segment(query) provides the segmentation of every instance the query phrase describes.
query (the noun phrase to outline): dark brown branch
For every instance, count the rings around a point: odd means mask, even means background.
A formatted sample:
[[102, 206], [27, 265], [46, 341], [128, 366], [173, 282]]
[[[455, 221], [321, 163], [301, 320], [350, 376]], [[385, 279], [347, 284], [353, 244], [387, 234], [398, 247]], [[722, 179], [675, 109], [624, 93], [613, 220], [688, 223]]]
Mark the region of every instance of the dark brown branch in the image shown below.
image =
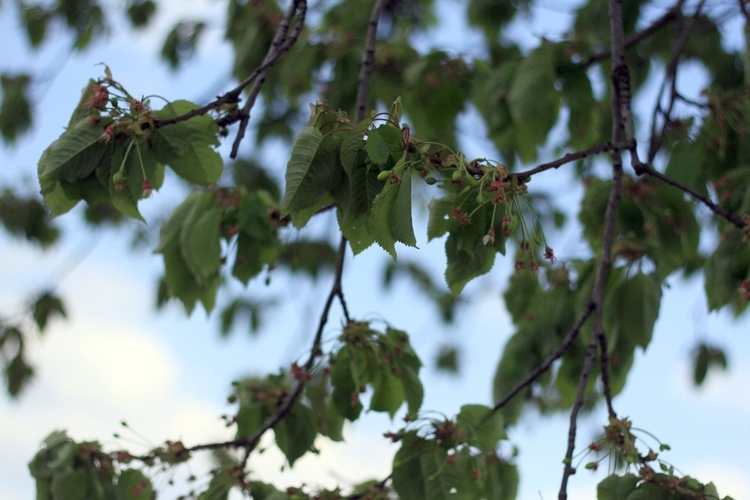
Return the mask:
[[[303, 381], [297, 381], [294, 390], [284, 398], [274, 414], [270, 417], [249, 437], [230, 441], [200, 445], [189, 448], [185, 451], [190, 452], [223, 448], [244, 448], [248, 454], [256, 447], [260, 439], [265, 432], [272, 428], [288, 414], [301, 395], [305, 385]], [[322, 354], [321, 347], [323, 331], [327, 322], [334, 299], [339, 296], [343, 306], [343, 297], [341, 283], [346, 245], [346, 240], [342, 237], [338, 253], [334, 282], [327, 298], [319, 319], [319, 324], [313, 342], [311, 351], [307, 360], [303, 366], [305, 371], [309, 371], [313, 366], [317, 358]], [[344, 314], [348, 317], [346, 310]]]
[[372, 75], [376, 43], [378, 22], [388, 0], [376, 0], [371, 12], [369, 20], [365, 46], [358, 79], [358, 90], [356, 100], [356, 121], [360, 123], [365, 117], [367, 100], [369, 89], [370, 76]]
[[[662, 145], [668, 129], [671, 123], [671, 117], [675, 102], [679, 96], [676, 85], [678, 65], [681, 58], [689, 36], [695, 24], [696, 19], [702, 12], [706, 0], [702, 0], [697, 7], [695, 12], [686, 23], [680, 22], [678, 25], [680, 29], [672, 48], [669, 61], [664, 79], [657, 97], [657, 102], [652, 117], [651, 138], [646, 164], [652, 164], [654, 159]], [[669, 82], [670, 90], [670, 96], [666, 111], [662, 111], [661, 106], [661, 99], [667, 84]], [[663, 123], [661, 129], [657, 135], [656, 130], [656, 126], [657, 116], [660, 111], [663, 117]]]
[[[338, 298], [343, 310], [344, 317], [348, 323], [351, 319], [342, 290], [342, 280], [347, 240], [342, 235], [339, 246], [334, 281], [322, 311], [310, 354], [303, 367], [306, 372], [312, 369], [316, 360], [322, 353], [321, 347], [323, 333], [334, 299]], [[213, 443], [195, 446], [186, 450], [187, 452], [232, 447], [237, 448], [241, 447], [245, 449], [246, 453], [243, 465], [247, 461], [249, 454], [257, 445], [263, 434], [288, 415], [304, 390], [304, 382], [298, 380], [292, 393], [285, 397], [274, 414], [270, 417], [250, 437], [219, 443]], [[362, 66], [370, 69], [360, 71], [360, 78], [357, 101], [366, 100], [369, 78], [371, 74], [378, 20], [385, 6], [385, 0], [377, 0], [372, 11]], [[283, 39], [284, 35], [279, 35], [283, 31], [281, 25], [277, 37], [269, 52], [269, 56], [277, 45], [276, 40]], [[294, 2], [288, 13], [287, 27], [298, 2]], [[264, 82], [261, 74], [250, 93], [253, 97], [253, 90]], [[255, 97], [249, 99], [245, 106], [249, 110]], [[302, 2], [300, 17], [304, 18], [305, 3]], [[234, 144], [237, 145], [241, 136], [238, 132], [238, 137]], [[301, 30], [301, 23], [298, 18], [298, 26]], [[359, 121], [364, 118], [364, 115], [357, 120]]]
[[560, 491], [558, 497], [561, 500], [567, 500], [567, 483], [571, 475], [575, 473], [575, 469], [572, 465], [572, 453], [574, 448], [577, 429], [577, 416], [583, 404], [586, 389], [588, 381], [596, 356], [596, 350], [597, 336], [593, 335], [587, 347], [584, 365], [581, 373], [574, 403], [571, 411], [568, 438], [568, 447], [564, 461], [564, 472]]
[[[211, 111], [219, 108], [225, 104], [233, 104], [239, 101], [241, 92], [261, 75], [264, 75], [284, 54], [295, 43], [304, 22], [304, 14], [306, 7], [306, 1], [302, 1], [301, 10], [301, 14], [294, 31], [290, 37], [286, 38], [272, 57], [266, 56], [262, 64], [258, 67], [235, 88], [218, 97], [213, 101], [201, 107], [179, 116], [164, 120], [154, 121], [154, 128], [160, 128], [165, 126], [182, 122], [194, 117], [204, 115]], [[228, 125], [241, 119], [241, 115], [239, 112], [222, 120], [222, 125]], [[279, 27], [283, 31], [285, 37], [290, 20], [285, 17]], [[281, 31], [277, 31], [277, 38]], [[295, 4], [301, 2], [299, 0]]]
[[[255, 77], [247, 99], [239, 115], [239, 128], [229, 157], [235, 159], [238, 154], [239, 146], [245, 134], [250, 118], [250, 111], [254, 105], [264, 83], [267, 73], [276, 61], [296, 42], [303, 27], [306, 15], [307, 5], [306, 0], [294, 0], [290, 5], [281, 22], [261, 66], [265, 66]], [[287, 39], [287, 35], [291, 21], [296, 12], [297, 20], [294, 30]]]
[[[595, 308], [595, 320], [594, 329], [586, 352], [586, 356], [570, 418], [568, 441], [564, 464], [564, 470], [558, 497], [562, 500], [567, 500], [567, 484], [570, 477], [575, 471], [572, 465], [572, 460], [577, 430], [577, 416], [584, 402], [586, 389], [597, 351], [597, 344], [606, 350], [606, 342], [603, 325], [603, 307], [606, 282], [612, 262], [612, 248], [615, 240], [616, 216], [622, 190], [622, 155], [618, 149], [612, 152], [613, 179], [606, 211], [604, 217], [603, 244], [593, 292], [591, 300]], [[630, 97], [629, 74], [624, 58], [625, 42], [622, 20], [622, 9], [621, 0], [609, 0], [609, 8], [611, 39], [612, 71], [611, 77], [613, 90], [611, 106], [612, 112], [612, 143], [620, 143], [626, 138], [630, 143], [633, 139], [632, 118], [630, 108]], [[616, 415], [612, 406], [608, 375], [603, 370], [602, 375], [603, 390], [610, 416]], [[606, 351], [602, 351], [602, 368], [607, 370]], [[637, 159], [634, 144], [631, 154], [635, 163]]]
[[594, 302], [589, 302], [584, 310], [564, 338], [558, 347], [525, 379], [514, 387], [501, 399], [496, 403], [492, 410], [493, 412], [501, 409], [514, 397], [525, 388], [529, 386], [537, 380], [539, 376], [549, 369], [553, 362], [560, 358], [570, 347], [578, 335], [581, 329], [594, 310]]
[[[649, 37], [679, 17], [684, 1], [680, 0], [663, 15], [646, 28], [638, 32], [632, 34], [624, 38], [624, 48], [626, 49]], [[612, 54], [612, 50], [605, 50], [589, 57], [588, 59], [581, 63], [581, 67], [585, 69], [593, 64], [610, 58]]]
[[690, 195], [701, 202], [717, 215], [722, 217], [739, 229], [745, 229], [749, 225], [740, 217], [722, 208], [713, 202], [707, 197], [699, 193], [679, 182], [647, 166], [643, 166], [635, 172], [640, 175], [649, 175], [658, 179], [667, 184], [675, 187]]
[[599, 144], [585, 150], [568, 153], [556, 160], [547, 163], [541, 164], [533, 168], [526, 171], [515, 173], [510, 173], [508, 177], [516, 177], [522, 182], [527, 180], [535, 174], [551, 169], [555, 169], [565, 164], [597, 154], [617, 149], [629, 149], [631, 145], [626, 143], [614, 144], [610, 142], [605, 143]]

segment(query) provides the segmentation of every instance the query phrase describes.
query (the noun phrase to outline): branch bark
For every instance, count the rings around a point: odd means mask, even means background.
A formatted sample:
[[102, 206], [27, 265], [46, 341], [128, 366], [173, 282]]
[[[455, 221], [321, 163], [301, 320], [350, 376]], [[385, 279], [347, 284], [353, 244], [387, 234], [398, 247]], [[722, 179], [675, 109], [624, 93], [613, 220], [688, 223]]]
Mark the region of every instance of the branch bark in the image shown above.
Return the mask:
[[[248, 126], [251, 110], [264, 83], [266, 75], [275, 62], [295, 43], [303, 27], [306, 15], [307, 5], [307, 0], [294, 0], [290, 5], [280, 24], [275, 37], [265, 57], [260, 69], [255, 76], [253, 85], [250, 90], [246, 101], [240, 113], [240, 124], [229, 158], [235, 159], [238, 154], [239, 146]], [[287, 39], [287, 35], [291, 21], [296, 12], [297, 22], [291, 35]]]

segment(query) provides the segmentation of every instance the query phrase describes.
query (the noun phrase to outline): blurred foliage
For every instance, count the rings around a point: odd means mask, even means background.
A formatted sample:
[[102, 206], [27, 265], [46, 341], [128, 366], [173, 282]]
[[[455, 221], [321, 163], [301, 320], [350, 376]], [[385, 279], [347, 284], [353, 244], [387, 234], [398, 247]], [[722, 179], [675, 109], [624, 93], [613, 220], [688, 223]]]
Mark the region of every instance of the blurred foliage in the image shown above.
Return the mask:
[[[254, 152], [226, 165], [217, 148], [235, 129], [242, 92], [204, 112], [200, 104], [178, 99], [154, 110], [150, 101], [133, 98], [105, 66], [103, 78], [88, 81], [65, 131], [42, 155], [37, 165], [43, 202], [6, 186], [0, 194], [0, 220], [8, 232], [47, 249], [59, 241], [59, 228], [49, 220], [85, 202], [84, 218], [95, 228], [142, 217], [138, 204], [161, 188], [167, 168], [193, 188], [160, 227], [157, 249], [165, 264], [157, 301], [179, 300], [189, 315], [199, 302], [209, 312], [218, 306], [223, 336], [244, 322], [251, 333], [260, 330], [274, 304], [253, 279], [283, 267], [293, 281], [303, 276], [315, 281], [335, 270], [338, 256], [330, 236], [305, 227], [317, 214], [336, 210], [336, 224], [355, 255], [376, 243], [393, 258], [381, 270], [386, 290], [401, 280], [435, 305], [435, 318], [451, 325], [473, 297], [469, 282], [491, 271], [496, 260], [512, 256], [516, 267], [502, 298], [514, 326], [495, 370], [493, 393], [497, 402], [552, 354], [588, 305], [603, 244], [603, 221], [613, 181], [588, 152], [571, 168], [585, 188], [580, 207], [556, 206], [567, 185], [539, 195], [523, 170], [573, 151], [586, 151], [609, 142], [612, 131], [608, 9], [606, 2], [584, 2], [572, 13], [569, 30], [551, 36], [514, 39], [509, 35], [540, 12], [533, 1], [472, 0], [453, 7], [484, 42], [469, 57], [449, 46], [456, 33], [444, 33], [436, 3], [430, 0], [386, 1], [377, 36], [366, 110], [375, 110], [361, 121], [352, 118], [372, 0], [336, 0], [310, 6], [296, 42], [262, 78], [259, 105], [253, 111]], [[671, 9], [649, 0], [624, 0], [622, 25], [630, 43], [625, 54], [634, 99], [646, 97], [648, 80], [663, 81], [655, 109], [636, 118], [635, 125], [647, 135], [649, 166], [684, 186], [682, 191], [637, 171], [625, 171], [622, 197], [615, 215], [614, 255], [603, 304], [611, 394], [622, 392], [636, 355], [650, 345], [666, 278], [703, 274], [708, 308], [742, 313], [750, 300], [750, 176], [748, 49], [735, 50], [721, 38], [731, 20], [742, 18], [743, 3], [677, 3]], [[314, 448], [316, 434], [341, 441], [344, 420], [356, 421], [365, 407], [394, 416], [404, 406], [409, 423], [388, 438], [400, 442], [390, 482], [361, 484], [361, 495], [443, 498], [457, 492], [467, 498], [514, 498], [519, 476], [512, 462], [496, 453], [506, 427], [516, 424], [530, 407], [544, 413], [569, 411], [575, 399], [593, 326], [588, 321], [563, 356], [497, 413], [480, 405], [465, 405], [455, 418], [430, 419], [419, 413], [424, 391], [418, 374], [422, 363], [402, 331], [351, 320], [321, 363], [237, 383], [237, 438], [247, 439], [280, 409], [296, 383], [304, 385], [304, 396], [274, 427], [276, 443], [291, 464]], [[150, 480], [139, 470], [121, 467], [127, 457], [103, 453], [98, 443], [76, 443], [60, 432], [51, 435], [30, 465], [41, 498], [129, 498], [152, 493]], [[159, 2], [134, 0], [111, 5], [91, 0], [0, 3], [16, 16], [30, 48], [37, 50], [65, 41], [74, 52], [90, 49], [124, 20], [133, 31], [147, 28], [159, 13]], [[264, 62], [288, 4], [273, 0], [228, 0], [222, 31], [233, 57], [232, 79], [242, 81]], [[666, 469], [656, 473], [629, 443], [628, 423], [614, 420], [607, 428], [620, 461], [628, 467], [640, 462], [639, 475], [610, 476], [599, 485], [599, 498], [717, 495], [714, 487]], [[66, 315], [62, 299], [47, 291], [29, 303], [28, 320], [0, 322], [0, 351], [8, 394], [16, 397], [34, 374], [24, 348], [30, 330], [44, 331], [53, 317]], [[1, 68], [0, 134], [7, 145], [23, 139], [45, 112], [40, 106], [39, 74]], [[413, 185], [424, 182], [434, 195], [428, 206], [427, 238], [445, 240], [445, 284], [435, 279], [433, 268], [418, 260], [397, 260], [397, 245], [416, 246], [412, 204]], [[199, 17], [178, 19], [163, 36], [161, 58], [175, 72], [192, 63], [216, 21]], [[244, 488], [260, 499], [285, 495], [266, 483], [247, 481], [230, 460], [217, 469], [200, 498], [225, 498], [231, 489]], [[727, 369], [727, 353], [706, 341], [693, 350], [694, 384], [701, 385], [712, 367]], [[554, 236], [576, 219], [587, 255], [554, 255]], [[284, 182], [254, 151], [280, 140], [291, 146]], [[190, 458], [183, 444], [171, 442], [148, 457], [169, 467]], [[484, 158], [469, 159], [459, 148], [463, 138], [486, 138], [491, 145]], [[686, 64], [708, 75], [704, 90], [671, 83], [672, 74], [682, 81]], [[583, 393], [583, 408], [590, 411], [602, 398], [596, 366]], [[444, 346], [435, 360], [439, 370], [458, 371], [459, 347]], [[706, 217], [706, 200], [744, 222]], [[476, 130], [456, 130], [467, 110], [480, 118]], [[235, 279], [250, 291], [221, 295]], [[303, 17], [300, 9], [288, 21], [291, 31]], [[304, 488], [287, 490], [289, 496], [309, 494]]]

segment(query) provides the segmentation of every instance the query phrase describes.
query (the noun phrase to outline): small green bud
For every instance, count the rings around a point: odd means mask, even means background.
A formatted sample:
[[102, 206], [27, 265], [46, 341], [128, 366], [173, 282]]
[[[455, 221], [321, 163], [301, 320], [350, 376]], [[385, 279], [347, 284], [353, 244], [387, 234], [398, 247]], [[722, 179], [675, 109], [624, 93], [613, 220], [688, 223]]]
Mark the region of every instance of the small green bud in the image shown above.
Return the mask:
[[392, 170], [385, 170], [381, 172], [380, 172], [377, 177], [378, 180], [383, 181], [387, 180], [391, 175]]
[[476, 202], [479, 204], [483, 204], [486, 199], [485, 193], [481, 192], [476, 196]]
[[437, 183], [437, 179], [436, 179], [433, 177], [427, 177], [426, 179], [425, 177], [425, 182], [429, 185], [433, 185]]
[[453, 172], [452, 176], [452, 180], [455, 182], [456, 182], [462, 179], [463, 175], [463, 173], [461, 170], [457, 170]]

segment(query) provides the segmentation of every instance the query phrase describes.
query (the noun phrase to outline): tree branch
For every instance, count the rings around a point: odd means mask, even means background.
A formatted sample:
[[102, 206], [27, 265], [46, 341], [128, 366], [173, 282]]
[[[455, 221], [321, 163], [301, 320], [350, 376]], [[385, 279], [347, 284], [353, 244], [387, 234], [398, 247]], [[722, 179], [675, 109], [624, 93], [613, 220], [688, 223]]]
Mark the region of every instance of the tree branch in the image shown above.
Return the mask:
[[368, 97], [370, 77], [372, 73], [376, 43], [378, 22], [388, 0], [376, 0], [373, 6], [369, 20], [365, 46], [358, 79], [358, 90], [356, 100], [356, 122], [360, 122], [365, 118], [367, 98]]
[[[577, 430], [577, 416], [583, 404], [589, 376], [596, 358], [597, 344], [602, 347], [602, 376], [603, 390], [610, 415], [615, 415], [612, 405], [608, 374], [604, 370], [608, 369], [606, 358], [606, 341], [603, 325], [603, 305], [606, 282], [612, 262], [612, 249], [615, 237], [616, 216], [622, 190], [622, 155], [618, 149], [612, 152], [613, 180], [604, 220], [603, 242], [600, 260], [591, 301], [595, 308], [595, 323], [591, 339], [587, 347], [586, 356], [570, 418], [568, 442], [564, 463], [564, 470], [558, 497], [562, 500], [567, 500], [567, 484], [570, 477], [575, 471], [572, 465], [572, 460]], [[620, 143], [625, 136], [629, 141], [633, 138], [632, 119], [630, 112], [630, 97], [629, 74], [624, 58], [625, 37], [623, 29], [621, 0], [609, 0], [609, 9], [611, 37], [612, 71], [611, 77], [613, 89], [611, 106], [612, 112], [612, 143]], [[635, 156], [635, 146], [630, 154]]]
[[[301, 395], [305, 385], [304, 381], [298, 380], [292, 393], [285, 397], [274, 414], [270, 417], [249, 437], [224, 442], [199, 445], [186, 449], [186, 453], [223, 448], [245, 448], [246, 454], [243, 463], [243, 468], [251, 452], [257, 445], [263, 434], [272, 428], [288, 414]], [[347, 323], [351, 320], [342, 289], [342, 280], [347, 240], [342, 235], [338, 250], [334, 281], [320, 316], [318, 327], [314, 338], [310, 354], [303, 367], [305, 372], [311, 370], [316, 360], [322, 353], [321, 347], [323, 333], [334, 299], [338, 297]], [[372, 70], [378, 21], [387, 0], [377, 0], [372, 11], [360, 75], [357, 102], [366, 102], [369, 80]], [[280, 27], [266, 60], [275, 55], [274, 51], [285, 45], [276, 42], [283, 39], [290, 20], [300, 0], [292, 4], [287, 14], [286, 22], [287, 28]], [[257, 95], [252, 92], [262, 84], [265, 73], [261, 73], [250, 93], [252, 97], [244, 105], [249, 110]], [[304, 11], [306, 4], [303, 0], [300, 9], [300, 18], [304, 19]], [[358, 103], [358, 116], [359, 122], [365, 117]], [[241, 138], [239, 131], [235, 143], [235, 147]], [[301, 29], [302, 22], [299, 18], [297, 26]]]
[[[296, 41], [304, 25], [307, 7], [307, 0], [293, 0], [283, 18], [261, 66], [265, 66], [255, 77], [246, 102], [239, 114], [240, 125], [229, 157], [233, 159], [237, 157], [240, 143], [245, 133], [249, 122], [250, 112], [264, 83], [268, 71], [273, 65]], [[292, 19], [297, 12], [297, 22], [291, 35], [287, 39], [287, 34]]]
[[502, 408], [514, 397], [521, 391], [537, 380], [539, 376], [545, 372], [551, 365], [565, 353], [576, 338], [586, 321], [593, 312], [595, 307], [594, 303], [591, 300], [586, 306], [584, 310], [564, 338], [560, 344], [529, 376], [514, 387], [492, 407], [492, 412], [498, 411]]
[[701, 202], [717, 215], [719, 215], [739, 229], [743, 230], [748, 227], [748, 223], [738, 216], [722, 208], [705, 196], [695, 191], [689, 187], [645, 165], [635, 172], [639, 175], [648, 175], [657, 178], [667, 184], [675, 187], [690, 195]]
[[531, 169], [522, 172], [514, 173], [510, 173], [507, 177], [517, 177], [519, 181], [523, 182], [538, 173], [551, 169], [556, 169], [563, 165], [592, 155], [619, 149], [628, 149], [631, 145], [627, 143], [621, 143], [617, 144], [610, 142], [606, 142], [591, 147], [585, 150], [568, 153], [562, 157], [553, 161], [539, 165]]
[[[292, 393], [286, 396], [273, 415], [269, 418], [249, 437], [224, 442], [199, 445], [186, 449], [187, 452], [225, 448], [246, 448], [246, 461], [249, 454], [257, 445], [260, 439], [265, 432], [272, 428], [288, 414], [304, 390], [305, 384], [302, 380], [298, 380]], [[342, 237], [338, 253], [334, 282], [329, 293], [320, 316], [318, 326], [309, 356], [303, 367], [305, 371], [309, 371], [313, 366], [316, 360], [322, 353], [321, 347], [323, 333], [334, 299], [339, 296], [348, 321], [348, 314], [344, 304], [341, 284], [346, 246], [346, 240]]]
[[[664, 80], [657, 97], [657, 101], [652, 118], [651, 136], [649, 150], [646, 163], [651, 165], [655, 157], [662, 145], [668, 128], [671, 122], [671, 116], [675, 102], [679, 95], [676, 86], [678, 64], [683, 52], [689, 36], [695, 24], [697, 18], [701, 13], [706, 0], [702, 0], [697, 7], [695, 12], [686, 23], [679, 22], [680, 29], [672, 49]], [[670, 96], [666, 111], [661, 110], [661, 97], [669, 81], [670, 87]], [[657, 114], [661, 111], [664, 121], [657, 137], [656, 128], [656, 124]]]
[[[649, 37], [662, 28], [679, 17], [684, 0], [680, 0], [663, 15], [646, 28], [638, 32], [632, 34], [624, 38], [624, 48], [626, 49]], [[580, 65], [583, 69], [587, 68], [593, 64], [610, 58], [612, 54], [612, 50], [605, 50], [591, 56]]]
[[[243, 90], [257, 79], [260, 75], [264, 75], [291, 47], [296, 41], [303, 26], [306, 10], [306, 0], [298, 0], [293, 3], [293, 6], [300, 3], [300, 13], [294, 30], [291, 35], [280, 43], [277, 50], [273, 51], [276, 42], [281, 36], [285, 37], [292, 17], [285, 16], [280, 24], [272, 45], [262, 64], [258, 67], [236, 87], [209, 103], [201, 107], [179, 116], [164, 120], [154, 121], [154, 128], [160, 128], [165, 126], [182, 122], [194, 117], [203, 115], [226, 104], [237, 103]], [[241, 120], [241, 111], [222, 121], [222, 125], [228, 125]]]

